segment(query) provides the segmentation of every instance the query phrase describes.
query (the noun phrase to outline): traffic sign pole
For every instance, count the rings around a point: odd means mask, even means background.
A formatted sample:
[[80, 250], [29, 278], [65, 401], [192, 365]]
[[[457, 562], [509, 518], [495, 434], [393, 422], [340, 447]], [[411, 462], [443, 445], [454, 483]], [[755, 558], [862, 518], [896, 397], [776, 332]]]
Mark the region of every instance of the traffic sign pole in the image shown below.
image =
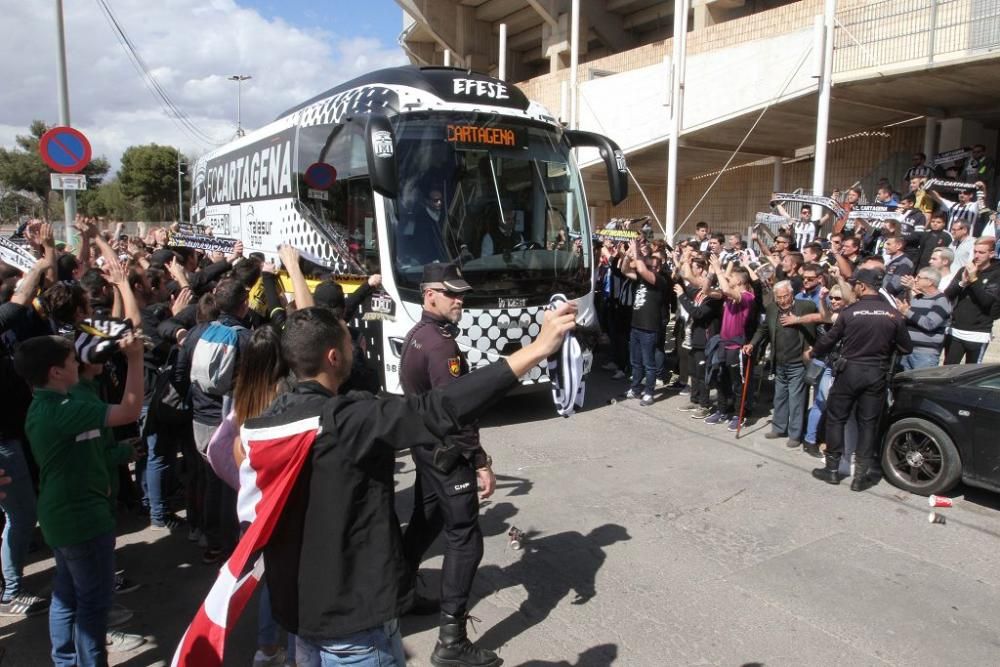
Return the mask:
[[[63, 0], [55, 0], [57, 32], [58, 58], [57, 56], [58, 74], [59, 120], [61, 126], [70, 126], [70, 120], [67, 73], [64, 24], [63, 17]], [[65, 227], [65, 242], [68, 248], [73, 246], [73, 232], [77, 208], [76, 191], [63, 191]]]

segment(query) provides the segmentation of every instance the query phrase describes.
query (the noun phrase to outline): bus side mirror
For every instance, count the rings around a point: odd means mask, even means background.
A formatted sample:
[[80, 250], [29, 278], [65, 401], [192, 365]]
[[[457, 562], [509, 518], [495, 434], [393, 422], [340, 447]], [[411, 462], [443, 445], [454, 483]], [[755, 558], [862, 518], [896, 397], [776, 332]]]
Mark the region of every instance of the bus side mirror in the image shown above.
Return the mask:
[[576, 130], [566, 130], [564, 133], [571, 147], [590, 147], [598, 149], [601, 157], [606, 165], [609, 187], [612, 203], [616, 206], [628, 196], [628, 174], [624, 154], [615, 142], [600, 134]]
[[373, 115], [369, 117], [365, 130], [366, 144], [366, 152], [369, 175], [373, 190], [384, 197], [395, 199], [397, 192], [397, 169], [394, 146], [394, 135], [392, 127], [388, 119], [384, 116]]

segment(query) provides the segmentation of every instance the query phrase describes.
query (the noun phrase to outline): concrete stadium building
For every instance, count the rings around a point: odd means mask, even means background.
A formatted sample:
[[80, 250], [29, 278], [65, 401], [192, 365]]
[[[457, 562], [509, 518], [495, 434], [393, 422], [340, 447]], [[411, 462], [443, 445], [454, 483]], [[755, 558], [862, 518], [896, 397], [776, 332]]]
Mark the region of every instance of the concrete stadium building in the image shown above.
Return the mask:
[[[626, 151], [634, 180], [628, 200], [612, 210], [600, 164], [582, 162], [595, 225], [611, 217], [652, 215], [666, 225], [671, 217], [678, 235], [690, 235], [697, 220], [708, 220], [716, 230], [745, 230], [757, 211], [765, 210], [772, 191], [846, 189], [859, 181], [870, 198], [880, 177], [886, 176], [899, 188], [914, 151], [932, 155], [982, 142], [996, 158], [1000, 108], [1000, 3], [995, 0], [668, 0], [498, 0], [396, 0], [404, 12], [400, 43], [414, 64], [460, 66], [505, 77], [570, 124], [610, 136]], [[677, 107], [676, 214], [668, 213], [669, 148]], [[818, 142], [826, 145], [826, 160], [816, 158]], [[828, 81], [829, 105], [820, 104]], [[686, 36], [675, 49], [674, 32]], [[826, 108], [829, 122], [816, 122]]]

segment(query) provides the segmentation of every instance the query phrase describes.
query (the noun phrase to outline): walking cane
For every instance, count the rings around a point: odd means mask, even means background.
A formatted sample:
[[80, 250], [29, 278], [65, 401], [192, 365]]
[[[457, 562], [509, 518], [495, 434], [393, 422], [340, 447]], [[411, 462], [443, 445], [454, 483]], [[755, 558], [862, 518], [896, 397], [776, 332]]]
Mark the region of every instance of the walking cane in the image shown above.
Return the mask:
[[[743, 425], [745, 404], [750, 376], [750, 373], [753, 365], [752, 354], [747, 356], [747, 360], [746, 369], [744, 373], [742, 395], [740, 405], [739, 415], [736, 433], [736, 439], [740, 438], [740, 433]], [[741, 350], [740, 352], [741, 356], [743, 353]]]

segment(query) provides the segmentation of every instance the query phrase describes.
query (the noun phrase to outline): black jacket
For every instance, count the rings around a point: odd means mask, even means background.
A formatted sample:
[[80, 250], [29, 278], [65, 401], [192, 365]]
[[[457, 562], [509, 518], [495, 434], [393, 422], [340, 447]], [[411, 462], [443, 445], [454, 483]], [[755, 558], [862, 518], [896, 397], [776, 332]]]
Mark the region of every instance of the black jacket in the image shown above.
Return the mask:
[[189, 274], [189, 285], [192, 293], [195, 297], [199, 297], [204, 293], [210, 290], [213, 284], [232, 268], [230, 264], [227, 260], [222, 260], [205, 266], [196, 272]]
[[929, 230], [924, 233], [920, 241], [919, 247], [918, 260], [915, 267], [917, 271], [928, 266], [934, 250], [941, 247], [946, 247], [950, 246], [952, 240], [950, 235], [943, 230], [939, 231]]
[[692, 287], [685, 289], [684, 293], [678, 297], [678, 301], [687, 312], [691, 323], [691, 349], [704, 349], [708, 339], [719, 333], [723, 303], [721, 299], [705, 297], [699, 304], [695, 303], [693, 298], [700, 290]]
[[[769, 340], [776, 362], [779, 357], [779, 352], [777, 348], [777, 331], [784, 326], [780, 322], [780, 311], [776, 303], [772, 302], [765, 307], [765, 318], [764, 325], [758, 328], [749, 342], [757, 349], [766, 336]], [[798, 324], [794, 327], [799, 333], [803, 349], [813, 342], [816, 337], [816, 325], [812, 323]], [[817, 309], [811, 300], [794, 299], [790, 313], [799, 316], [816, 313]], [[794, 361], [801, 362], [801, 356]]]
[[[456, 341], [458, 330], [456, 326], [423, 310], [421, 319], [407, 334], [401, 354], [399, 372], [401, 385], [406, 395], [418, 395], [448, 384], [469, 373], [468, 364]], [[459, 446], [468, 460], [485, 461], [485, 455], [481, 449], [478, 425], [473, 423], [463, 427], [460, 433], [449, 437], [449, 443]]]
[[976, 282], [962, 286], [963, 270], [958, 270], [951, 283], [945, 290], [945, 294], [954, 304], [951, 323], [953, 328], [966, 331], [991, 332], [994, 320], [1000, 318], [1000, 262], [993, 260], [986, 269], [978, 273]]
[[402, 615], [411, 602], [410, 575], [403, 556], [400, 530], [394, 509], [394, 464], [397, 449], [432, 446], [477, 418], [487, 406], [518, 384], [507, 363], [499, 362], [420, 396], [378, 398], [359, 392], [336, 398], [315, 382], [300, 383], [294, 391], [280, 396], [261, 417], [247, 421], [246, 428], [258, 429], [288, 424], [319, 415], [322, 429], [264, 552], [273, 615], [282, 628], [312, 641], [330, 640], [370, 628]]
[[32, 397], [31, 389], [14, 368], [13, 358], [18, 342], [15, 329], [27, 316], [28, 309], [18, 304], [8, 302], [0, 305], [0, 401], [4, 407], [0, 411], [0, 437], [21, 440], [26, 446], [24, 429], [24, 425]]
[[822, 357], [831, 351], [839, 340], [844, 340], [840, 355], [849, 362], [871, 365], [887, 365], [894, 350], [906, 355], [912, 352], [913, 346], [906, 324], [905, 318], [880, 295], [864, 296], [843, 310], [830, 330], [816, 341], [812, 351], [816, 357]]

